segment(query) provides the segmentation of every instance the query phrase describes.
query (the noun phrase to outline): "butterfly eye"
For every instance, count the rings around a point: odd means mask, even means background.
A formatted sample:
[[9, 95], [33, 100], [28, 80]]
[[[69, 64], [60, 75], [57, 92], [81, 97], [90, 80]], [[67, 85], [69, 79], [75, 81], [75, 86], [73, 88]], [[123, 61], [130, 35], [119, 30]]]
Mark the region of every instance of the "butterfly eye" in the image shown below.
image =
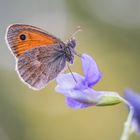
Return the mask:
[[26, 41], [26, 35], [25, 34], [21, 34], [19, 37], [20, 39], [24, 41], [25, 39]]

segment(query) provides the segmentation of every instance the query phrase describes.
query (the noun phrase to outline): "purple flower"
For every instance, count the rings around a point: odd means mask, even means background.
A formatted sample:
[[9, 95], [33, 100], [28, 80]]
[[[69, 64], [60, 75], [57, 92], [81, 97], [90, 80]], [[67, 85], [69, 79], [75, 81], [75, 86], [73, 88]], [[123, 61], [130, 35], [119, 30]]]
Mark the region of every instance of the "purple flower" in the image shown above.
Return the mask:
[[57, 85], [55, 89], [56, 91], [65, 95], [66, 97], [66, 101], [67, 105], [74, 109], [83, 108], [91, 106], [104, 105], [109, 105], [116, 104], [120, 102], [120, 100], [117, 93], [113, 92], [101, 91], [96, 91], [91, 88], [91, 87], [96, 85], [97, 82], [101, 79], [102, 75], [96, 63], [92, 57], [86, 54], [83, 54], [81, 58], [84, 76], [82, 76], [76, 73], [61, 74], [57, 77], [56, 82], [57, 80]]
[[136, 131], [137, 132], [140, 134], [140, 94], [137, 93], [130, 89], [126, 89], [124, 93], [124, 98], [132, 105], [134, 109], [134, 113], [132, 126]]

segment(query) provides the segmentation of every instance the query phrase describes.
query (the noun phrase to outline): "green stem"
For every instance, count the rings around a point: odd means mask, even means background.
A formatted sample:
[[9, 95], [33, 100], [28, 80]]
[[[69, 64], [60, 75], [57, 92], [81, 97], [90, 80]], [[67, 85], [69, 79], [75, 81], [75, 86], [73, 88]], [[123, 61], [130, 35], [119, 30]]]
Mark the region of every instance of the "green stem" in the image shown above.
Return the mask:
[[121, 101], [125, 103], [129, 108], [129, 112], [126, 122], [124, 123], [124, 127], [123, 132], [121, 136], [120, 140], [128, 140], [129, 138], [130, 127], [131, 125], [134, 112], [133, 106], [127, 101], [123, 98], [121, 97], [119, 97]]

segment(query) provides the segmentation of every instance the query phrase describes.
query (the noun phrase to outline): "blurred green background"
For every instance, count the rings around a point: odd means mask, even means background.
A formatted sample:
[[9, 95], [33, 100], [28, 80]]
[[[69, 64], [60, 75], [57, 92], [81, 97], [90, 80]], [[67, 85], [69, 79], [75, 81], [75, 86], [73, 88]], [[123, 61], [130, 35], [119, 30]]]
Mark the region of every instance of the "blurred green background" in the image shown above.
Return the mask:
[[[57, 83], [53, 82], [44, 89], [40, 91], [33, 91], [21, 82], [15, 70], [15, 60], [8, 49], [4, 39], [6, 29], [9, 24], [16, 23], [20, 23], [31, 24], [42, 28], [59, 37], [64, 41], [69, 38], [71, 33], [74, 32], [77, 26], [81, 26], [83, 31], [76, 35], [77, 41], [77, 51], [81, 53], [88, 53], [94, 57], [103, 75], [103, 77], [94, 89], [101, 90], [107, 90], [116, 91], [123, 96], [123, 91], [126, 87], [130, 87], [137, 91], [140, 91], [140, 61], [140, 1], [136, 0], [87, 0], [83, 1], [79, 0], [0, 0], [0, 36], [1, 40], [0, 55], [0, 140], [119, 140], [123, 128], [123, 124], [127, 116], [127, 109], [123, 104], [107, 107], [94, 107], [78, 110], [73, 110], [65, 105], [65, 97], [55, 92], [54, 88]], [[76, 57], [75, 60], [75, 64], [71, 66], [72, 71], [74, 71], [82, 73], [80, 60]], [[130, 138], [130, 140], [138, 140], [140, 139], [137, 135], [133, 134]]]

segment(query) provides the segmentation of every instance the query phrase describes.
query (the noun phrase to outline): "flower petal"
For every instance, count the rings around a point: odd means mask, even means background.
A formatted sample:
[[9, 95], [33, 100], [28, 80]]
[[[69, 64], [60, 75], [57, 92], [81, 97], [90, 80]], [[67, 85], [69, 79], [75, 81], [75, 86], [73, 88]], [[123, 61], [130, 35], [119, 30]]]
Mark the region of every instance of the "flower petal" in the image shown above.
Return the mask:
[[134, 124], [138, 126], [136, 127], [135, 125], [135, 129], [136, 128], [138, 129], [136, 130], [139, 134], [140, 132], [140, 94], [137, 93], [130, 89], [126, 89], [124, 93], [124, 96], [127, 101], [131, 103], [130, 104], [134, 107], [134, 114], [133, 121], [136, 123]]
[[61, 86], [56, 86], [55, 90], [60, 93], [63, 94], [67, 97], [73, 98], [75, 100], [87, 103], [93, 103], [94, 102], [95, 103], [96, 102], [98, 98], [95, 97], [98, 97], [98, 92], [96, 92], [93, 90], [91, 88], [78, 90], [72, 89], [66, 90], [68, 89], [61, 88]]
[[92, 88], [87, 88], [89, 89], [78, 91], [80, 90], [73, 90], [69, 91], [65, 90], [66, 91], [62, 90], [64, 91], [61, 90], [61, 94], [63, 91], [63, 93], [66, 97], [66, 101], [67, 105], [74, 109], [85, 108], [91, 106], [102, 106], [113, 105], [117, 104], [121, 102], [119, 96], [116, 92], [106, 91], [97, 91], [90, 89]]
[[[77, 85], [77, 84], [82, 82], [84, 78], [80, 75], [76, 73], [74, 73], [70, 74], [72, 73], [67, 73], [69, 74], [59, 74], [57, 78], [56, 79], [58, 86], [59, 87], [63, 88], [61, 89], [67, 89], [65, 90], [72, 89]], [[72, 77], [72, 74], [74, 75]], [[74, 79], [73, 77], [74, 76]]]
[[85, 80], [88, 84], [89, 87], [93, 86], [101, 79], [102, 75], [94, 59], [90, 56], [86, 54], [83, 54], [81, 58], [82, 61], [82, 65], [84, 74]]
[[[92, 106], [92, 104], [88, 104], [80, 102], [72, 98], [68, 97], [66, 99], [66, 104], [70, 107], [74, 109], [85, 108], [91, 106]], [[94, 104], [93, 103], [93, 105], [94, 105]]]

